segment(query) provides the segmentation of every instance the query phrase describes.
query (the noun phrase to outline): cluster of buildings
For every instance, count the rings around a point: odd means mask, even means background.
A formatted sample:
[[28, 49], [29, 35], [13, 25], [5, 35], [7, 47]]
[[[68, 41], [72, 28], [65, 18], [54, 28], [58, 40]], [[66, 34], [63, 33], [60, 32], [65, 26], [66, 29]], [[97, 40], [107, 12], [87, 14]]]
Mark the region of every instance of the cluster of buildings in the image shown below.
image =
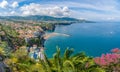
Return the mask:
[[44, 48], [42, 47], [38, 47], [38, 46], [34, 44], [33, 47], [27, 47], [27, 51], [30, 58], [35, 59], [37, 61], [39, 61], [40, 58], [42, 60], [45, 61]]
[[[9, 26], [15, 30], [19, 35], [18, 34], [18, 38], [23, 39], [25, 39], [25, 42], [28, 43], [29, 43], [30, 39], [33, 38], [31, 39], [36, 38], [41, 39], [39, 40], [43, 42], [41, 42], [42, 44], [40, 48], [35, 44], [33, 44], [27, 47], [28, 55], [29, 53], [30, 58], [32, 58], [36, 60], [40, 59], [39, 58], [43, 60], [45, 59], [44, 54], [44, 47], [43, 49], [44, 45], [44, 38], [43, 37], [45, 33], [41, 27], [39, 26], [35, 26], [31, 24], [24, 24], [17, 22], [19, 23], [11, 22], [7, 22], [7, 20], [4, 24], [4, 25]], [[0, 32], [2, 34], [4, 34], [4, 32]]]

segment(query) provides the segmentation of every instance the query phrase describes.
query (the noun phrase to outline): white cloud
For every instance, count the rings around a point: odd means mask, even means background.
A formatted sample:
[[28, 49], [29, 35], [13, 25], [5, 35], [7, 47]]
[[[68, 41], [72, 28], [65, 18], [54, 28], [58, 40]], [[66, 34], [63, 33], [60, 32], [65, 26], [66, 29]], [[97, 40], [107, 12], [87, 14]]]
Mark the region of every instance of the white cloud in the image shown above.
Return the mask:
[[82, 12], [72, 10], [71, 13], [72, 11], [71, 16], [71, 17], [80, 18], [84, 18], [88, 20], [89, 20], [93, 21], [91, 20], [95, 21], [119, 21], [120, 19], [120, 15], [119, 17], [120, 13], [116, 14], [117, 13], [111, 13], [113, 14], [108, 13], [104, 14], [106, 13], [102, 13], [90, 11], [80, 11]]
[[12, 3], [11, 7], [14, 8], [18, 7], [19, 6], [18, 1], [17, 3], [16, 1]]
[[[80, 18], [84, 18], [90, 20], [120, 20], [120, 15], [119, 17], [120, 13], [120, 8], [119, 8], [120, 6], [118, 1], [114, 0], [99, 0], [101, 1], [96, 0], [90, 1], [91, 0], [87, 0], [83, 1], [78, 1], [80, 2], [74, 1], [66, 1], [63, 3], [64, 2], [59, 2], [55, 3], [56, 5], [61, 6], [66, 6], [70, 8], [71, 8], [71, 15], [70, 15], [71, 17]], [[49, 3], [48, 5], [50, 5]]]
[[13, 15], [17, 12], [14, 11], [11, 11], [10, 14]]
[[4, 1], [0, 2], [0, 8], [6, 8], [8, 6], [8, 2], [6, 0], [2, 0]]
[[63, 16], [69, 16], [70, 12], [69, 8], [67, 7], [60, 7], [56, 6], [46, 7], [46, 6], [34, 3], [30, 3], [32, 4], [22, 6], [20, 9], [22, 11], [22, 15], [43, 15], [56, 16], [62, 17]]
[[[65, 1], [64, 3], [60, 2], [51, 5], [57, 5], [57, 6], [66, 6], [71, 8], [72, 7], [72, 8], [78, 8], [81, 9], [82, 8], [82, 9], [92, 9], [92, 10], [100, 10], [100, 11], [111, 11], [111, 10], [115, 10], [116, 9], [116, 6], [118, 3], [116, 1], [113, 0], [109, 0], [109, 3], [108, 0], [100, 0], [100, 1], [97, 1], [97, 0], [96, 1], [94, 0], [94, 1], [89, 1], [89, 2], [76, 2], [76, 1], [73, 2], [73, 1], [71, 2], [71, 1]], [[46, 4], [46, 5], [50, 5], [50, 4]], [[95, 1], [95, 2], [94, 2]], [[92, 2], [92, 3], [91, 3]]]
[[71, 0], [69, 1], [67, 0], [59, 2], [61, 1], [54, 1], [42, 3], [43, 2], [39, 3], [41, 2], [35, 3], [31, 3], [28, 5], [19, 6], [18, 2], [19, 3], [21, 3], [28, 0], [2, 0], [2, 1], [0, 0], [0, 15], [46, 15], [60, 17], [64, 16], [68, 16], [76, 18], [84, 18], [90, 20], [118, 20], [119, 22], [120, 18], [120, 6], [118, 1], [116, 0], [99, 0], [101, 1], [95, 0], [92, 1], [88, 0], [83, 0], [85, 1], [77, 0], [73, 1]]

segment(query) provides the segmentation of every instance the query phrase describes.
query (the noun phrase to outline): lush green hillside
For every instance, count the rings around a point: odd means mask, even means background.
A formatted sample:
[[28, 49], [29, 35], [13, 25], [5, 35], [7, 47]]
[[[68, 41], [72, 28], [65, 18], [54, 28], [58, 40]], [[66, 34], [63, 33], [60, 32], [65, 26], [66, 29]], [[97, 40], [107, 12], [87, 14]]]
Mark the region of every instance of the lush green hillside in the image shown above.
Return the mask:
[[90, 22], [91, 21], [81, 20], [74, 18], [64, 17], [58, 18], [58, 17], [44, 16], [36, 15], [32, 15], [30, 16], [0, 16], [0, 19], [3, 20], [25, 20], [38, 21], [65, 21], [78, 22], [84, 22], [82, 21], [86, 22]]

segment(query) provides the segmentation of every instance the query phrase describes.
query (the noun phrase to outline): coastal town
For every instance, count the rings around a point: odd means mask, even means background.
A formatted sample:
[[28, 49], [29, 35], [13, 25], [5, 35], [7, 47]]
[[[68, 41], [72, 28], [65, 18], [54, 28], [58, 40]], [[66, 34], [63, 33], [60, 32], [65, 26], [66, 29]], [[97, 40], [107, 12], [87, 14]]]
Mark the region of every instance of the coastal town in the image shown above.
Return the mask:
[[0, 72], [120, 72], [120, 0], [0, 0]]
[[[15, 21], [17, 22], [11, 21], [0, 21], [0, 30], [1, 28], [0, 35], [1, 35], [0, 38], [1, 46], [3, 42], [1, 41], [6, 41], [6, 44], [7, 42], [9, 48], [15, 51], [21, 47], [21, 46], [25, 46], [27, 53], [29, 57], [34, 59], [37, 60], [38, 60], [38, 58], [42, 59], [42, 60], [44, 59], [45, 61], [44, 54], [44, 44], [45, 40], [46, 40], [51, 37], [54, 36], [59, 35], [68, 36], [70, 35], [65, 34], [53, 33], [55, 32], [51, 33], [47, 33], [44, 31], [52, 31], [50, 32], [54, 31], [55, 25], [48, 23], [43, 22], [39, 22], [39, 23], [35, 21], [31, 22], [33, 21], [25, 21], [27, 22], [21, 21], [20, 22], [18, 21], [19, 22]], [[10, 37], [5, 36], [7, 35]]]
[[[47, 40], [51, 37], [58, 36], [62, 37], [62, 36], [71, 38], [69, 37], [71, 37], [70, 33], [69, 35], [67, 34], [54, 32], [56, 26], [59, 25], [57, 26], [63, 25], [61, 26], [71, 25], [72, 23], [76, 23], [80, 21], [79, 20], [77, 21], [46, 21], [22, 20], [17, 20], [19, 19], [14, 20], [10, 20], [6, 18], [5, 20], [0, 19], [0, 72], [82, 72], [80, 71], [89, 72], [119, 72], [120, 70], [119, 66], [120, 62], [119, 60], [120, 58], [120, 50], [119, 48], [115, 48], [111, 50], [111, 52], [106, 54], [102, 54], [101, 57], [93, 57], [87, 56], [84, 52], [76, 53], [74, 55], [73, 50], [74, 52], [73, 48], [66, 48], [64, 52], [63, 51], [63, 50], [58, 47], [57, 46], [56, 51], [51, 58], [47, 57], [46, 51], [47, 49], [44, 45], [46, 40]], [[52, 51], [53, 51], [51, 47], [49, 50]], [[85, 23], [85, 21], [81, 21], [84, 23]]]
[[[16, 51], [20, 48], [22, 47], [20, 46], [24, 46], [24, 49], [22, 50], [26, 51], [27, 55], [28, 57], [29, 55], [29, 58], [36, 60], [34, 61], [39, 61], [40, 58], [42, 60], [45, 61], [44, 48], [44, 44], [46, 37], [45, 29], [48, 30], [49, 30], [47, 26], [46, 27], [44, 26], [44, 30], [41, 26], [34, 26], [34, 24], [39, 24], [39, 25], [43, 23], [39, 23], [33, 22], [31, 23], [27, 22], [23, 23], [10, 21], [0, 21], [0, 44], [1, 46], [5, 44], [4, 43], [6, 44], [7, 50], [15, 52]], [[2, 64], [2, 66], [5, 65], [6, 67], [6, 64]], [[47, 35], [48, 37], [50, 36], [48, 35]], [[2, 71], [4, 70], [3, 68]], [[19, 41], [16, 41], [17, 40]]]
[[[33, 23], [22, 24], [13, 22], [9, 22], [9, 25], [8, 22], [4, 22], [6, 23], [1, 23], [1, 29], [3, 25], [4, 26], [9, 27], [12, 29], [16, 32], [17, 36], [15, 36], [19, 39], [21, 39], [26, 42], [22, 42], [25, 43], [27, 51], [30, 57], [31, 58], [32, 58], [36, 59], [36, 55], [38, 58], [38, 56], [42, 59], [43, 59], [44, 53], [43, 54], [44, 50], [44, 43], [45, 39], [43, 38], [47, 38], [45, 36], [45, 31], [40, 27], [42, 26], [32, 26], [37, 23], [33, 22]], [[4, 39], [5, 31], [3, 30], [0, 31], [1, 37], [0, 39], [2, 39], [0, 40]], [[19, 46], [13, 43], [12, 46], [13, 44], [12, 48], [13, 47], [12, 49], [16, 50], [20, 47]], [[34, 41], [32, 40], [36, 40], [36, 42]], [[42, 50], [42, 55], [41, 53]], [[41, 24], [40, 22], [39, 24]], [[18, 42], [17, 44], [19, 44]]]

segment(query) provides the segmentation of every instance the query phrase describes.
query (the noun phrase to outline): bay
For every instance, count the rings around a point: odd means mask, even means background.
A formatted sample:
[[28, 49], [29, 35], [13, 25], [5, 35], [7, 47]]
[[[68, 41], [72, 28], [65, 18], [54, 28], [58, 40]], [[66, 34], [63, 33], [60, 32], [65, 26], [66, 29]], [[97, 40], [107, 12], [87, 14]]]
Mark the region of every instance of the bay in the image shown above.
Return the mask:
[[56, 51], [56, 46], [60, 47], [61, 49], [61, 53], [63, 54], [65, 49], [68, 47], [69, 48], [74, 48], [74, 53], [82, 52], [83, 51], [89, 56], [98, 57], [96, 56], [101, 56], [101, 54], [110, 52], [111, 49], [116, 48], [120, 48], [120, 23], [116, 23], [118, 22], [114, 23], [77, 23], [69, 25], [57, 25], [54, 32], [60, 33], [63, 34], [67, 34], [71, 36], [60, 36], [62, 35], [52, 37], [47, 40], [46, 39], [45, 45], [46, 49], [46, 53], [48, 57], [52, 57], [52, 56]]

